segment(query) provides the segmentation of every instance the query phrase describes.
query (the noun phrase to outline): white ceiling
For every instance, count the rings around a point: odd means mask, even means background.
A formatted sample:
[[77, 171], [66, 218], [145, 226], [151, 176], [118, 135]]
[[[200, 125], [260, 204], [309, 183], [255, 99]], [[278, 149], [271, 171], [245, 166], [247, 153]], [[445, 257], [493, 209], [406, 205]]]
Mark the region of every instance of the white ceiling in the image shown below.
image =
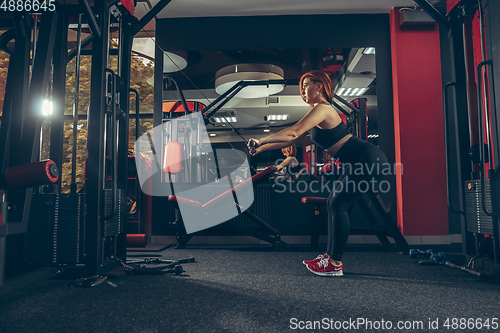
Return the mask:
[[[300, 15], [323, 14], [360, 14], [389, 13], [393, 7], [414, 7], [416, 3], [412, 0], [171, 0], [157, 16], [157, 18], [205, 17], [226, 16], [247, 16], [270, 15]], [[154, 6], [161, 0], [139, 0], [135, 9], [135, 16], [140, 19]], [[152, 19], [144, 29], [150, 34], [155, 32], [155, 23]], [[432, 4], [440, 3], [446, 0], [431, 0]], [[138, 36], [144, 37], [148, 35], [141, 31]]]
[[[328, 14], [370, 13], [389, 13], [393, 7], [412, 6], [416, 3], [412, 0], [208, 0], [172, 0], [158, 16], [158, 18], [199, 17], [228, 16], [282, 15]], [[154, 5], [160, 0], [150, 0], [151, 4]]]

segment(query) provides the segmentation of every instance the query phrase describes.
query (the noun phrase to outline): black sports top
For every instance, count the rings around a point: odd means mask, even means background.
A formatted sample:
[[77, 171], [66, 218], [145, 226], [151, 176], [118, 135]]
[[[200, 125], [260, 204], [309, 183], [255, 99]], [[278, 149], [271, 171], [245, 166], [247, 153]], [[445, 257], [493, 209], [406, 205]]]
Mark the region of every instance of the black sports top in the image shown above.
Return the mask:
[[321, 129], [316, 126], [310, 129], [310, 134], [311, 138], [321, 149], [325, 150], [332, 146], [344, 137], [349, 134], [350, 134], [346, 126], [342, 120], [341, 123], [335, 127], [330, 129]]

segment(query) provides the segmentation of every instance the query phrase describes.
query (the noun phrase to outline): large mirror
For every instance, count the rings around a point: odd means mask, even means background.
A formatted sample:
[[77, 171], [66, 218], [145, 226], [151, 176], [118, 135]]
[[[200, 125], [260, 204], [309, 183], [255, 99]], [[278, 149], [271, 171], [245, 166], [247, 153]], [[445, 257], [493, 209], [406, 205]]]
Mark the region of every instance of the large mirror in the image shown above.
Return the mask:
[[[367, 140], [378, 145], [376, 70], [375, 47], [349, 48], [334, 48], [260, 49], [180, 51], [168, 50], [164, 57], [164, 75], [174, 78], [181, 88], [187, 101], [200, 103], [201, 107], [208, 105], [239, 80], [269, 80], [286, 79], [286, 86], [248, 86], [230, 100], [211, 117], [211, 124], [206, 125], [213, 148], [234, 148], [245, 151], [245, 139], [262, 137], [276, 132], [297, 122], [307, 113], [309, 107], [301, 98], [298, 85], [301, 75], [309, 70], [320, 69], [328, 73], [334, 84], [336, 94], [349, 102], [359, 98], [366, 99], [367, 131]], [[283, 157], [280, 151], [270, 151], [256, 157], [252, 162], [258, 171]], [[163, 96], [163, 104], [171, 106], [181, 99], [177, 91], [164, 79]], [[297, 143], [299, 159], [304, 145], [312, 140], [307, 136]], [[317, 164], [323, 163], [323, 153], [319, 151]], [[345, 111], [350, 112], [349, 108], [337, 101]], [[339, 111], [344, 120], [346, 116]]]

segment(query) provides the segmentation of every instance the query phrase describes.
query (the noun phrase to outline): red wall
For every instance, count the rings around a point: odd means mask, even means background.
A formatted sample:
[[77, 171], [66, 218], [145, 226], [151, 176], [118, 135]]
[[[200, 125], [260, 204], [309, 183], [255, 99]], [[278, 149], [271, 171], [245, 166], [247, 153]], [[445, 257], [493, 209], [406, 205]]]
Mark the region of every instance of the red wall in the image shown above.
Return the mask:
[[393, 82], [396, 163], [403, 166], [396, 169], [398, 225], [404, 235], [411, 236], [436, 235], [449, 235], [446, 180], [442, 87], [439, 32], [437, 23], [433, 29], [425, 28], [400, 29], [399, 8], [391, 10], [390, 17]]

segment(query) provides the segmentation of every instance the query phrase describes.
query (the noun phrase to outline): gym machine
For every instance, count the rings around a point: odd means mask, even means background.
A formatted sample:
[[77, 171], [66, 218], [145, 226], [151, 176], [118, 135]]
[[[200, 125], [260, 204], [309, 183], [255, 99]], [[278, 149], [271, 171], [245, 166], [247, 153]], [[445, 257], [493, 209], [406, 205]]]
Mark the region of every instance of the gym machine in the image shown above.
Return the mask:
[[458, 215], [461, 222], [462, 238], [462, 254], [447, 254], [446, 259], [469, 269], [482, 270], [492, 277], [498, 275], [500, 258], [499, 227], [499, 199], [500, 181], [496, 175], [496, 169], [500, 164], [498, 109], [495, 84], [500, 78], [500, 72], [497, 65], [500, 55], [497, 46], [500, 39], [500, 27], [496, 16], [500, 9], [499, 1], [483, 0], [461, 0], [444, 16], [424, 0], [414, 0], [425, 10], [448, 32], [451, 57], [451, 82], [447, 83], [443, 88], [448, 192], [448, 206], [450, 211]]
[[[63, 272], [70, 276], [85, 277], [102, 274], [122, 265], [126, 255], [125, 236], [123, 232], [126, 183], [128, 144], [128, 121], [131, 40], [141, 26], [119, 1], [96, 1], [91, 8], [86, 0], [57, 6], [57, 10], [35, 15], [35, 23], [30, 15], [19, 13], [9, 14], [13, 27], [0, 37], [0, 47], [10, 54], [9, 67], [0, 134], [0, 158], [2, 162], [2, 222], [0, 226], [0, 239], [1, 293], [10, 291]], [[57, 171], [62, 165], [62, 143], [66, 76], [66, 64], [74, 57], [80, 57], [82, 47], [87, 46], [91, 40], [93, 44], [92, 53], [91, 103], [88, 112], [88, 152], [86, 193], [76, 193], [74, 163], [71, 192], [62, 195]], [[48, 94], [55, 103], [55, 114], [51, 124], [50, 161], [39, 161], [41, 119], [39, 101]], [[121, 60], [118, 67], [121, 77], [108, 69], [110, 22], [119, 26]], [[69, 17], [80, 17], [77, 47], [68, 53], [67, 41]], [[93, 35], [81, 42], [82, 10]], [[76, 91], [75, 111], [73, 117], [75, 130], [78, 116], [78, 91]], [[25, 271], [36, 271], [36, 278], [25, 278]], [[32, 29], [34, 37], [33, 62], [30, 58]], [[53, 65], [53, 83], [51, 88], [48, 84]], [[10, 47], [8, 41], [15, 39], [15, 48]], [[46, 185], [41, 193], [35, 186]], [[74, 148], [73, 160], [77, 153]]]
[[[57, 19], [57, 14], [49, 11], [40, 23], [40, 30], [31, 68], [31, 81], [29, 80], [30, 70], [31, 31], [33, 24], [31, 17], [20, 13], [12, 14], [13, 28], [0, 37], [2, 47], [10, 56], [0, 134], [0, 160], [2, 160], [0, 182], [0, 204], [1, 208], [0, 231], [0, 294], [10, 292], [54, 275], [56, 270], [27, 265], [23, 262], [23, 243], [29, 224], [35, 187], [57, 183], [59, 176], [58, 167], [53, 160], [39, 161], [40, 132], [41, 128], [40, 102], [46, 93], [48, 88], [50, 62], [52, 57]], [[14, 49], [9, 48], [7, 42], [15, 40]]]

